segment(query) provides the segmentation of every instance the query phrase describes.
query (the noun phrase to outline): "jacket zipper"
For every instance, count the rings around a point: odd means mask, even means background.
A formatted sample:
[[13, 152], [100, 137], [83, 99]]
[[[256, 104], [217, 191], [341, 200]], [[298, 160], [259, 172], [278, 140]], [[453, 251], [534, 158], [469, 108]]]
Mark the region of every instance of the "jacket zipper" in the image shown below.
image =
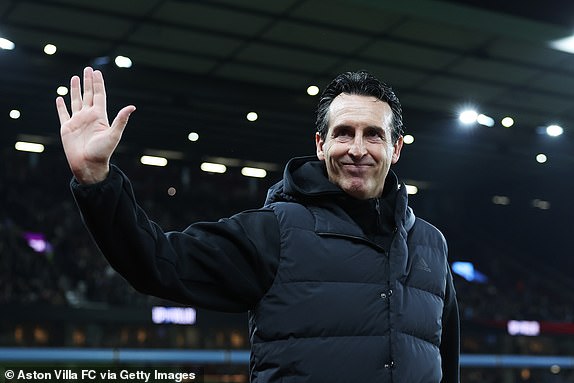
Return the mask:
[[376, 198], [375, 201], [375, 207], [377, 215], [377, 230], [381, 231], [381, 225], [382, 227], [381, 219], [381, 215], [380, 202], [379, 198]]

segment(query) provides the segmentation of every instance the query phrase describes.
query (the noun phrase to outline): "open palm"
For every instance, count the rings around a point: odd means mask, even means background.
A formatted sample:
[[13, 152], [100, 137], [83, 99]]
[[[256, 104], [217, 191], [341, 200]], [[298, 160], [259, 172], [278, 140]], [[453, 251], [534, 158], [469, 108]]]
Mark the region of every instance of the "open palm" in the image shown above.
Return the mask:
[[106, 93], [102, 72], [86, 67], [83, 74], [83, 95], [81, 91], [80, 79], [77, 75], [72, 77], [70, 83], [71, 116], [62, 97], [57, 98], [56, 105], [61, 125], [60, 133], [67, 160], [74, 175], [80, 183], [95, 183], [105, 179], [109, 171], [109, 161], [120, 140], [130, 115], [136, 108], [130, 104], [119, 111], [111, 126], [108, 121], [106, 106]]

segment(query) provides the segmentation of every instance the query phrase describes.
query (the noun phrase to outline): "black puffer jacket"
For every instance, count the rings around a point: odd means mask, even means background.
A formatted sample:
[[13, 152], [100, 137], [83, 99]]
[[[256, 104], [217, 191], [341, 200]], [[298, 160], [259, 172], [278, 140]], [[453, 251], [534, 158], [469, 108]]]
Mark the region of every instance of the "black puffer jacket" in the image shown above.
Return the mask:
[[458, 382], [458, 313], [452, 281], [446, 257], [446, 244], [438, 229], [414, 216], [407, 204], [407, 194], [392, 173], [388, 175], [383, 198], [363, 201], [353, 199], [327, 180], [322, 163], [310, 158], [297, 158], [288, 163], [283, 180], [269, 191], [267, 206], [212, 223], [195, 223], [182, 232], [163, 233], [137, 205], [129, 180], [114, 166], [106, 181], [85, 187], [72, 181], [73, 192], [86, 224], [110, 264], [140, 291], [180, 302], [223, 311], [249, 311], [252, 348], [251, 375], [252, 382]]

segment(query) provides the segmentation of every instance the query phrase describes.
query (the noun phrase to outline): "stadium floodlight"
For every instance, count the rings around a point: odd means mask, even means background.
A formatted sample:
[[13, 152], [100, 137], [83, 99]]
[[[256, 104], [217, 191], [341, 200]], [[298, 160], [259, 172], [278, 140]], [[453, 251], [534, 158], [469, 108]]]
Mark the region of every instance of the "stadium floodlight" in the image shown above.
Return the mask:
[[256, 121], [258, 118], [258, 114], [255, 112], [249, 112], [246, 116], [247, 120], [251, 122]]
[[56, 53], [57, 51], [57, 47], [53, 44], [46, 44], [44, 47], [44, 53], [48, 55], [52, 55]]
[[459, 115], [459, 121], [467, 126], [476, 122], [478, 117], [478, 113], [474, 110], [470, 109], [462, 111]]
[[0, 49], [8, 50], [12, 50], [15, 48], [15, 44], [11, 41], [5, 38], [1, 38], [0, 36]]
[[69, 91], [67, 87], [65, 86], [59, 86], [56, 91], [58, 95], [63, 96], [67, 95]]
[[319, 92], [319, 88], [317, 86], [313, 85], [312, 85], [307, 88], [307, 94], [311, 96], [316, 96]]
[[410, 195], [414, 195], [418, 193], [418, 187], [414, 185], [408, 185], [407, 183], [406, 187], [407, 193]]
[[145, 155], [140, 158], [140, 162], [145, 165], [156, 166], [162, 167], [166, 166], [168, 162], [166, 158], [162, 157]]
[[514, 125], [514, 119], [510, 117], [506, 116], [508, 117], [504, 117], [501, 121], [502, 126], [508, 128]]
[[117, 67], [122, 68], [130, 68], [132, 65], [132, 60], [128, 57], [119, 55], [119, 56], [116, 57], [114, 61]]
[[483, 114], [479, 114], [476, 119], [476, 121], [480, 124], [484, 126], [491, 127], [493, 127], [495, 123], [494, 119], [491, 117]]
[[44, 145], [42, 144], [29, 142], [19, 141], [15, 143], [15, 149], [19, 151], [31, 152], [36, 153], [40, 153], [44, 151]]
[[241, 173], [243, 176], [257, 178], [265, 178], [267, 174], [266, 170], [265, 169], [250, 167], [244, 167], [241, 169]]
[[546, 155], [542, 153], [538, 154], [537, 153], [536, 160], [537, 162], [542, 164], [543, 163], [547, 162], [548, 159]]
[[552, 41], [550, 44], [551, 47], [557, 50], [559, 50], [568, 53], [574, 53], [574, 36], [569, 36], [567, 37]]
[[222, 174], [220, 173], [225, 173], [227, 169], [225, 165], [216, 163], [204, 162], [200, 165], [200, 169], [205, 172], [212, 173], [217, 173]]
[[546, 134], [552, 137], [556, 137], [562, 135], [563, 133], [563, 129], [561, 126], [557, 125], [549, 125], [546, 129]]

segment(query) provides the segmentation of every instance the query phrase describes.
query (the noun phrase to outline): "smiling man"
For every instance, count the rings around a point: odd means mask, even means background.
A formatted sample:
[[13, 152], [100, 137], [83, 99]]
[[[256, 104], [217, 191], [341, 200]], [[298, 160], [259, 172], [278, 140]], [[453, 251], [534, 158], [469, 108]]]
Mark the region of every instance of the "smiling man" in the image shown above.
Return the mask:
[[124, 107], [110, 126], [107, 119], [105, 89], [101, 73], [86, 67], [82, 94], [78, 76], [71, 78], [71, 116], [62, 98], [57, 100], [63, 146], [73, 175], [72, 190], [87, 227], [109, 263], [139, 291], [179, 302], [215, 310], [248, 313], [251, 345], [250, 382], [343, 382], [457, 383], [459, 379], [459, 321], [455, 292], [447, 258], [447, 244], [437, 228], [415, 216], [408, 203], [406, 188], [389, 168], [400, 159], [403, 128], [400, 101], [389, 87], [365, 71], [344, 73], [335, 78], [323, 92], [317, 110], [316, 156], [293, 158], [286, 166], [283, 179], [270, 189], [263, 208], [248, 211], [211, 223], [194, 223], [181, 232], [165, 232], [146, 215], [137, 203], [129, 178], [109, 161], [135, 106]]
[[328, 132], [316, 132], [317, 156], [321, 161], [325, 161], [329, 180], [337, 185], [344, 191], [356, 198], [361, 199], [380, 197], [382, 193], [385, 180], [391, 165], [398, 161], [403, 142], [402, 136], [392, 138], [392, 128], [393, 114], [389, 105], [376, 97], [370, 96], [341, 93], [331, 103], [328, 114]]

